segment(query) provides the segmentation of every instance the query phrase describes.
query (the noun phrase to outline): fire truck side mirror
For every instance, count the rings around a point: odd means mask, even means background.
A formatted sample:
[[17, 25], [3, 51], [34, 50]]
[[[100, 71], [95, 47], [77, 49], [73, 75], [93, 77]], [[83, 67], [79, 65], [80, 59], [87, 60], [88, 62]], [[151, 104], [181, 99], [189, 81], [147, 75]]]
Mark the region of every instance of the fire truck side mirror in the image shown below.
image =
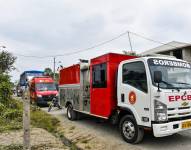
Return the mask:
[[162, 72], [160, 71], [154, 71], [154, 82], [157, 83], [161, 83], [162, 81]]
[[160, 92], [160, 84], [162, 81], [162, 72], [160, 71], [154, 71], [154, 82], [158, 84], [158, 92]]

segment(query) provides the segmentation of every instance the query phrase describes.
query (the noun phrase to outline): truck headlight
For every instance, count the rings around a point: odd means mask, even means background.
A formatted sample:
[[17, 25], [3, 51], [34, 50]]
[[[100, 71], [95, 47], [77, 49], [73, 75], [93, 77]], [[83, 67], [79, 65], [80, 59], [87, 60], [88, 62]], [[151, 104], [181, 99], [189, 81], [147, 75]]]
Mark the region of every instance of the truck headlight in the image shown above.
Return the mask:
[[57, 98], [59, 95], [59, 93], [57, 93], [56, 96]]
[[155, 119], [155, 121], [167, 121], [168, 120], [167, 115], [167, 105], [157, 100], [155, 100], [154, 103]]
[[37, 97], [41, 98], [42, 96], [43, 95], [37, 94]]

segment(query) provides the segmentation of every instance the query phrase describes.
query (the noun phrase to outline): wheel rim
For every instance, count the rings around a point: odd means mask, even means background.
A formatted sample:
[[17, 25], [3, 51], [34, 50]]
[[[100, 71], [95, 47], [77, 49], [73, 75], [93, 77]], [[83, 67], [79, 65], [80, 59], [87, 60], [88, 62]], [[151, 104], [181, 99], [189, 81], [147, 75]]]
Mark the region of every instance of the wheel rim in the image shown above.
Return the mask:
[[124, 136], [128, 139], [130, 140], [134, 138], [135, 134], [135, 128], [134, 124], [130, 121], [125, 121], [123, 124], [122, 128]]
[[68, 114], [68, 118], [71, 118], [71, 107], [69, 106], [67, 113]]

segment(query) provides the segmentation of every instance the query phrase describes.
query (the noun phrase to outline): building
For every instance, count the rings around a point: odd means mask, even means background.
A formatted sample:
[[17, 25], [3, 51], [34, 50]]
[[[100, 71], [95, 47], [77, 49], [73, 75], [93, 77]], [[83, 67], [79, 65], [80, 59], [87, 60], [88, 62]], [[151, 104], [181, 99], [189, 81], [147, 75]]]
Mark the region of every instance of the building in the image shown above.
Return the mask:
[[142, 55], [157, 54], [169, 55], [174, 56], [179, 59], [181, 59], [185, 60], [189, 62], [191, 62], [191, 44], [187, 43], [177, 42], [178, 41], [174, 41], [170, 42], [161, 46], [148, 50], [142, 53]]

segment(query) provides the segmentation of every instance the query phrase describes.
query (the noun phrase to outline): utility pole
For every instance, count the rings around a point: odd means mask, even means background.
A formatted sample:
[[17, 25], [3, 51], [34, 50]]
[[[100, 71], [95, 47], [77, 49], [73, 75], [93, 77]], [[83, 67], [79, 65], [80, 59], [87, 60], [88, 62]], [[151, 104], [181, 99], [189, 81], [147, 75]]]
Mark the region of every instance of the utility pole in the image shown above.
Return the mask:
[[54, 61], [53, 72], [53, 77], [55, 81], [55, 69], [56, 61], [56, 57], [54, 57]]
[[131, 50], [132, 53], [132, 50], [133, 52], [132, 47], [130, 36], [130, 32], [128, 30], [128, 37]]
[[23, 96], [23, 129], [24, 133], [23, 138], [23, 150], [31, 150], [30, 141], [30, 104], [29, 93], [29, 89], [28, 85], [26, 85], [25, 90]]

